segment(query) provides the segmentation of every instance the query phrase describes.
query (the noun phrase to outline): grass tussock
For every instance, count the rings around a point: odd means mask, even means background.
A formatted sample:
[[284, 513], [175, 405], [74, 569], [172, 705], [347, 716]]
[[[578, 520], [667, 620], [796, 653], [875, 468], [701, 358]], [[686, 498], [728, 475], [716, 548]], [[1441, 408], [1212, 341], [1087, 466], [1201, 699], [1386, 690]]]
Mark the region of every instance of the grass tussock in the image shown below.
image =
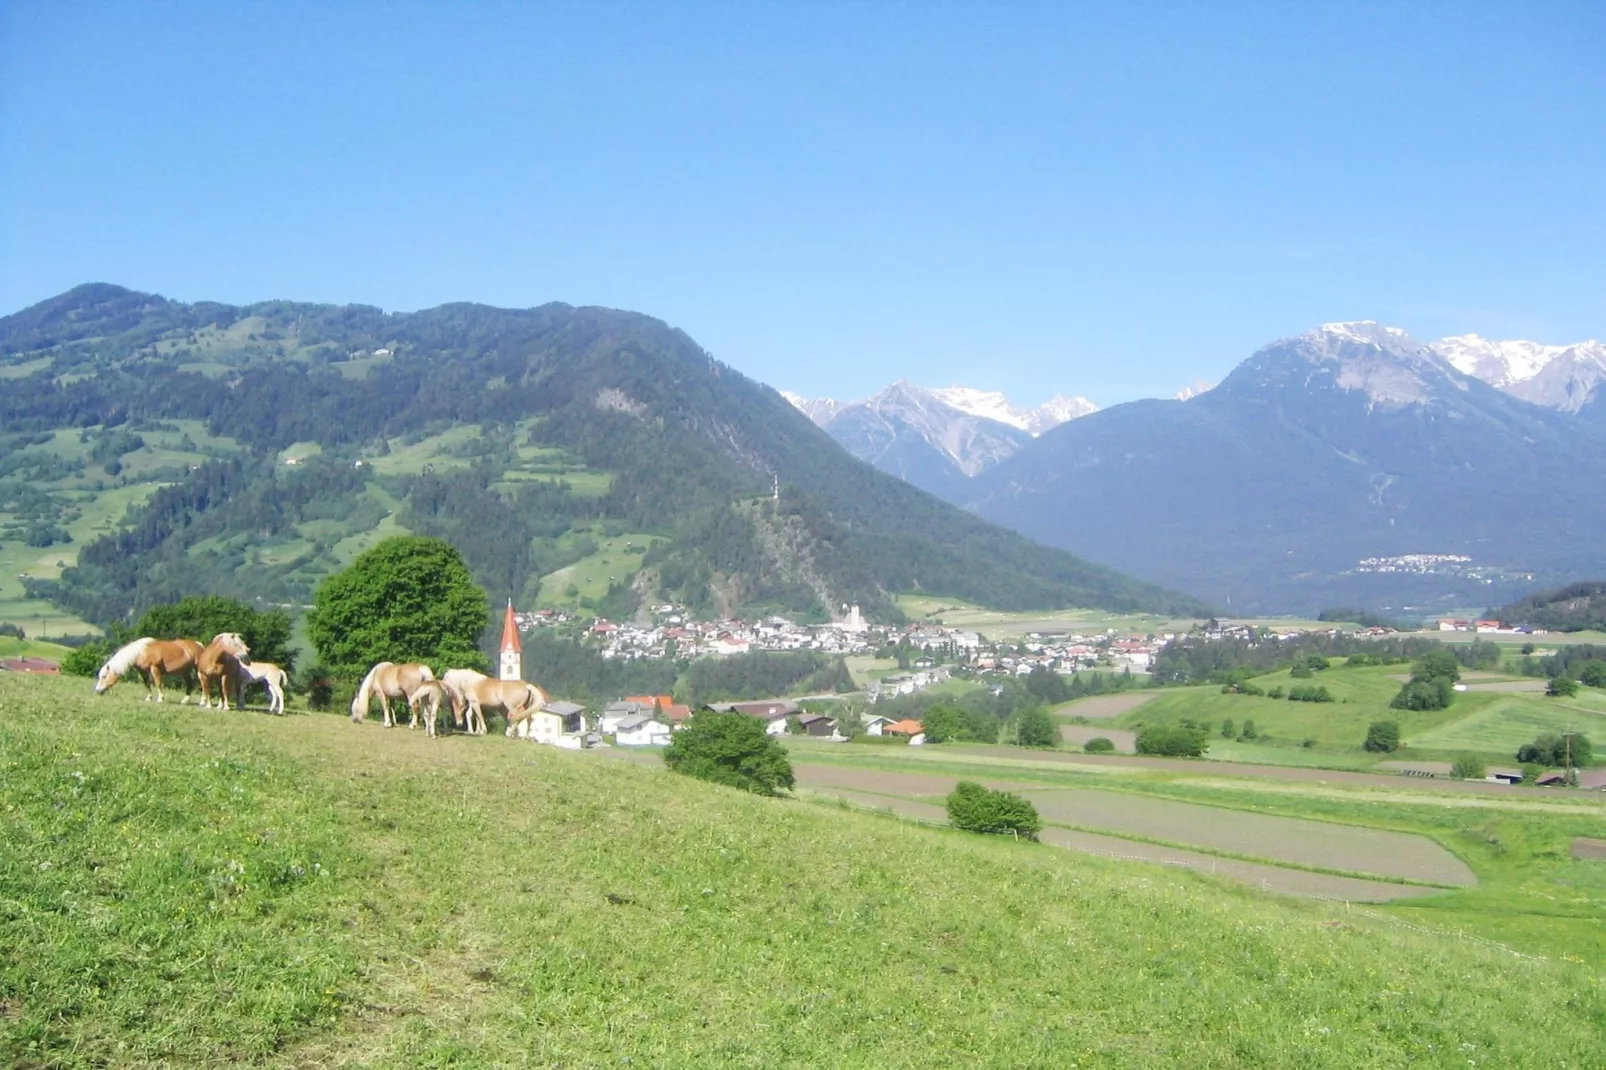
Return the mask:
[[321, 716], [273, 717], [148, 705], [120, 692], [95, 702], [81, 681], [0, 680], [0, 1066], [154, 1065], [589, 1066], [1223, 1066], [1590, 1065], [1606, 1027], [1606, 994], [1593, 974], [1562, 962], [1532, 962], [1183, 874], [738, 793], [628, 763], [492, 738], [439, 739]]

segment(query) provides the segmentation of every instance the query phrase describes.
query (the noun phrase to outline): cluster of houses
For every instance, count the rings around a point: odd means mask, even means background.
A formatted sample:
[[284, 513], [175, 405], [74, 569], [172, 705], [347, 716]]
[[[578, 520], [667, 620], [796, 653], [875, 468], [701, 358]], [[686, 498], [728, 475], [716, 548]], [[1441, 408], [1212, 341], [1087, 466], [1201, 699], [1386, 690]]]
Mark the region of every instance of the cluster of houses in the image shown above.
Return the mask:
[[[869, 653], [885, 642], [896, 642], [896, 630], [865, 623], [857, 606], [851, 607], [844, 620], [823, 625], [800, 625], [780, 616], [751, 621], [734, 619], [699, 621], [680, 607], [666, 604], [652, 607], [645, 620], [618, 622], [598, 618], [585, 630], [605, 658], [646, 659], [714, 657], [761, 651], [813, 651], [836, 655]], [[532, 628], [558, 622], [555, 610], [532, 614]]]
[[1532, 634], [1532, 629], [1506, 624], [1498, 620], [1474, 620], [1450, 618], [1441, 618], [1436, 621], [1437, 630], [1441, 632], [1468, 632], [1480, 634]]

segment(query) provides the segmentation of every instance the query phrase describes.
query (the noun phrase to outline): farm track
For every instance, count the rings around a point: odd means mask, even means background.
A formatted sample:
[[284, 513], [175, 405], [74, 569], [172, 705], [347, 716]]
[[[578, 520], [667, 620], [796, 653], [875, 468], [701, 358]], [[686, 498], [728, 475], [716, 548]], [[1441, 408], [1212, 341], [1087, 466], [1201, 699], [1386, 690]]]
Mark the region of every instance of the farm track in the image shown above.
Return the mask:
[[[1216, 777], [1234, 776], [1252, 779], [1295, 781], [1309, 783], [1330, 783], [1429, 792], [1499, 795], [1509, 798], [1534, 797], [1554, 798], [1554, 793], [1479, 781], [1461, 781], [1302, 767], [1119, 755], [1093, 755], [1048, 751], [1034, 752], [1029, 756], [1033, 762], [1155, 770], [1179, 774]], [[1000, 749], [958, 745], [944, 745], [944, 752], [959, 755], [999, 757]]]
[[[1177, 867], [1231, 879], [1269, 892], [1349, 902], [1377, 903], [1438, 893], [1440, 889], [1318, 873], [1229, 858], [1048, 825], [1040, 835], [1041, 842], [1055, 847], [1117, 859], [1139, 861]], [[882, 810], [928, 823], [947, 824], [946, 810], [939, 806], [899, 797], [842, 789], [823, 789], [820, 795], [843, 799], [853, 805], [874, 810]]]

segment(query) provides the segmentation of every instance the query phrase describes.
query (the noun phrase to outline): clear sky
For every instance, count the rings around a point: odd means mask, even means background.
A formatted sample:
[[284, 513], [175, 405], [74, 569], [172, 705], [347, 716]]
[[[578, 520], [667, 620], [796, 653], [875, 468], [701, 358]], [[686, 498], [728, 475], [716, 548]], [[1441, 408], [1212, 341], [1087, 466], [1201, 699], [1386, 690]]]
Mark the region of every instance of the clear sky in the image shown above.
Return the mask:
[[684, 328], [719, 358], [760, 379], [814, 396], [860, 397], [895, 378], [1002, 389], [1030, 404], [1062, 391], [1107, 404], [1219, 377], [1264, 342], [1333, 319], [1377, 318], [1428, 339], [1462, 331], [1563, 343], [1606, 332], [1606, 3], [914, 3], [514, 4], [80, 3], [0, 2], [0, 312], [11, 312], [84, 281], [109, 281], [183, 300], [309, 299], [411, 310], [457, 299], [522, 307], [554, 300], [637, 309]]

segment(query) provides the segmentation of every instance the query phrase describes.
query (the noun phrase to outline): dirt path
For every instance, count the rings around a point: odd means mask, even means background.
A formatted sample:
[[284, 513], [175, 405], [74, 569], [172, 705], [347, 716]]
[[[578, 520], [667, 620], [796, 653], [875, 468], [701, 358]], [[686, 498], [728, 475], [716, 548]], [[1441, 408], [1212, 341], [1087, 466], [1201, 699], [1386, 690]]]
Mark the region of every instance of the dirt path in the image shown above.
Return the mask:
[[[1232, 859], [1050, 826], [1041, 833], [1041, 842], [1057, 847], [1116, 859], [1168, 865], [1229, 878], [1270, 892], [1351, 902], [1381, 902], [1436, 893], [1433, 888], [1328, 875]], [[843, 799], [856, 806], [886, 811], [932, 824], [947, 824], [944, 808], [903, 798], [842, 789], [826, 789], [821, 793]]]
[[1082, 717], [1092, 720], [1102, 720], [1113, 719], [1139, 707], [1157, 697], [1161, 692], [1154, 690], [1108, 694], [1077, 700], [1055, 708], [1052, 713], [1059, 718]]

